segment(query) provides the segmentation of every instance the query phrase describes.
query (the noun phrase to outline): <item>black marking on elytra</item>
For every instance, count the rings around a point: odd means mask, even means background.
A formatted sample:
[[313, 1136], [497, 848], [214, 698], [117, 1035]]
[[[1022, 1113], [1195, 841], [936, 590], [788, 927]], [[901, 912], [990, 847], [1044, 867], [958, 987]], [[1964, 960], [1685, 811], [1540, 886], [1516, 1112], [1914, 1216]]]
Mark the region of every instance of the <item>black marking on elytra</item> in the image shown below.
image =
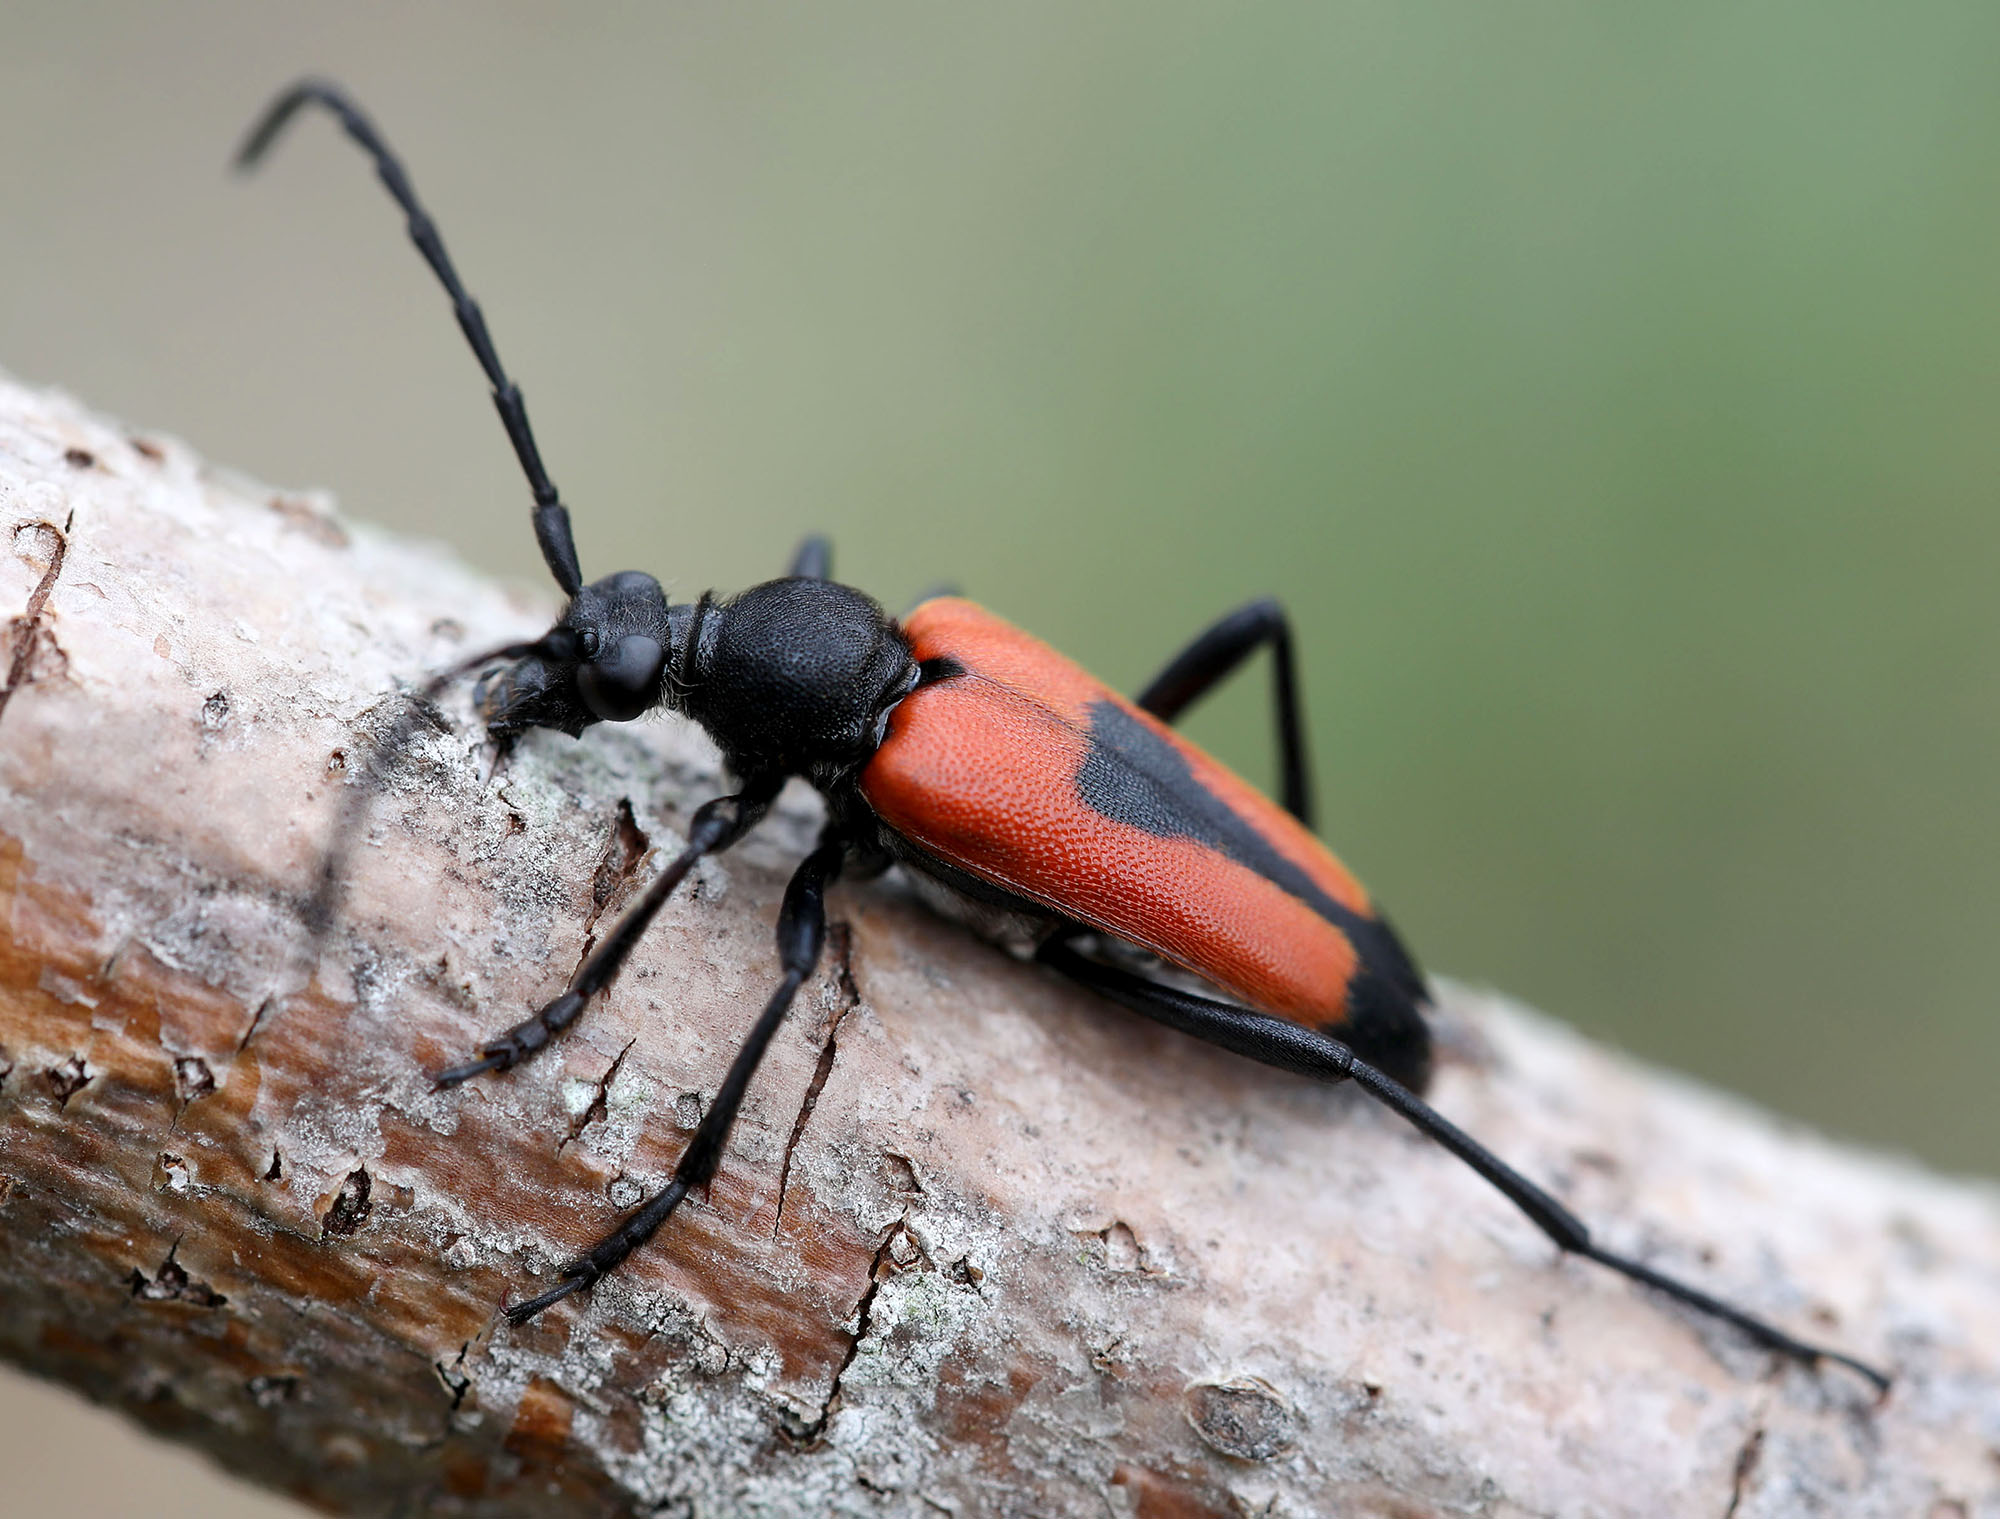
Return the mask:
[[1370, 921], [1334, 899], [1298, 865], [1287, 858], [1195, 776], [1181, 751], [1117, 702], [1100, 699], [1090, 704], [1089, 748], [1074, 782], [1080, 800], [1104, 817], [1160, 838], [1187, 838], [1226, 855], [1308, 905], [1351, 938]]
[[1074, 783], [1078, 798], [1102, 816], [1160, 838], [1187, 838], [1225, 855], [1310, 907], [1346, 936], [1356, 952], [1359, 965], [1346, 990], [1347, 1011], [1341, 1035], [1407, 1084], [1420, 1089], [1428, 1072], [1428, 1037], [1415, 1006], [1427, 999], [1422, 976], [1392, 928], [1382, 918], [1365, 916], [1339, 902], [1195, 777], [1180, 750], [1116, 701], [1101, 699], [1090, 704], [1089, 746]]
[[1387, 920], [1378, 918], [1367, 924], [1367, 936], [1348, 935], [1360, 954], [1359, 962], [1346, 990], [1345, 1020], [1332, 1032], [1412, 1092], [1425, 1092], [1431, 1075], [1433, 1046], [1429, 1029], [1416, 1007], [1429, 999], [1420, 973]]
[[927, 686], [964, 675], [968, 672], [961, 662], [949, 655], [940, 655], [921, 661], [919, 665], [921, 686]]

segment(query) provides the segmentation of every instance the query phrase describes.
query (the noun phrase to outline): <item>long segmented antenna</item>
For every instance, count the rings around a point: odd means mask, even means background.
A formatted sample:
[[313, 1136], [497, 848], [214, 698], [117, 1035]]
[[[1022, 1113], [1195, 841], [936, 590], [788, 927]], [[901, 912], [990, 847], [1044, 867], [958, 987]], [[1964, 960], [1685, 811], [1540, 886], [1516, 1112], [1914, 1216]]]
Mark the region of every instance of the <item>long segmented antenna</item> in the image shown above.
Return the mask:
[[480, 307], [462, 284], [432, 220], [417, 199], [405, 169], [368, 118], [337, 84], [309, 77], [294, 84], [274, 101], [248, 134], [234, 161], [239, 172], [253, 169], [290, 120], [307, 104], [323, 105], [373, 161], [379, 178], [406, 215], [409, 236], [449, 294], [455, 315], [492, 388], [493, 400], [534, 496], [533, 528], [545, 561], [565, 595], [574, 596], [583, 585], [568, 512], [543, 465], [528, 420], [522, 392], [503, 370]]

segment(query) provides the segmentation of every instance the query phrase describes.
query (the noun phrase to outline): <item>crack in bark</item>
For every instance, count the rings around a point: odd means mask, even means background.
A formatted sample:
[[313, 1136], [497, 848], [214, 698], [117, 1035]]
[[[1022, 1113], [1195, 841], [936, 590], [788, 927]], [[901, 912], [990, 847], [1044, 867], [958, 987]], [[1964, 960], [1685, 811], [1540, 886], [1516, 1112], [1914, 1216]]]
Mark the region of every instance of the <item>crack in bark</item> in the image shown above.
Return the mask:
[[202, 1308], [221, 1308], [229, 1300], [205, 1282], [191, 1278], [175, 1257], [181, 1240], [176, 1239], [155, 1276], [149, 1279], [141, 1269], [135, 1267], [126, 1280], [133, 1298], [150, 1302], [181, 1302]]
[[634, 1047], [636, 1040], [627, 1042], [598, 1080], [596, 1092], [590, 1104], [572, 1120], [568, 1133], [558, 1142], [557, 1149], [558, 1155], [572, 1142], [576, 1140], [592, 1122], [607, 1116], [607, 1093], [630, 1049]]
[[8, 622], [13, 650], [4, 682], [0, 682], [0, 715], [18, 690], [35, 681], [34, 665], [37, 652], [46, 647], [61, 656], [52, 635], [48, 633], [43, 620], [44, 609], [65, 561], [68, 545], [66, 531], [45, 520], [22, 524], [15, 529], [16, 540], [25, 532], [40, 530], [47, 533], [54, 541], [48, 566], [34, 590], [29, 595], [24, 612]]
[[272, 996], [266, 996], [258, 1005], [235, 1050], [235, 1054], [240, 1057], [274, 1006], [277, 999]]
[[373, 1212], [372, 1179], [365, 1166], [358, 1166], [342, 1183], [321, 1222], [321, 1242], [335, 1236], [353, 1235]]
[[1738, 1453], [1733, 1470], [1730, 1499], [1722, 1519], [1735, 1519], [1751, 1479], [1758, 1465], [1766, 1435], [1766, 1428], [1760, 1416]]
[[[619, 798], [612, 829], [592, 877], [590, 905], [585, 918], [580, 952], [566, 984], [572, 986], [598, 944], [596, 929], [611, 904], [621, 898], [638, 873], [651, 848], [650, 837], [638, 826], [629, 798]], [[601, 990], [592, 1001], [600, 1001], [606, 992]]]
[[59, 1109], [66, 1108], [68, 1102], [98, 1074], [81, 1055], [71, 1054], [66, 1060], [45, 1070], [43, 1074], [57, 1099]]
[[868, 1284], [854, 1310], [857, 1326], [816, 1417], [797, 1431], [785, 1431], [786, 1437], [799, 1449], [808, 1451], [817, 1447], [839, 1405], [843, 1381], [870, 1332], [873, 1306], [882, 1283], [899, 1269], [895, 1260], [894, 1245], [907, 1231], [908, 1215], [906, 1211], [887, 1231], [875, 1253], [870, 1267]]
[[591, 888], [591, 904], [584, 926], [586, 958], [594, 944], [596, 928], [608, 908], [621, 897], [636, 875], [651, 846], [649, 836], [639, 827], [629, 798], [621, 797], [617, 803], [613, 826], [593, 876]]
[[173, 1079], [177, 1105], [167, 1130], [168, 1138], [176, 1135], [187, 1110], [193, 1102], [214, 1093], [216, 1084], [212, 1071], [206, 1062], [198, 1056], [171, 1056]]
[[454, 1359], [449, 1364], [441, 1359], [433, 1362], [433, 1368], [441, 1384], [451, 1397], [447, 1417], [447, 1434], [449, 1430], [449, 1417], [458, 1411], [472, 1386], [472, 1377], [463, 1369], [466, 1355], [473, 1343], [468, 1339], [461, 1344]]
[[828, 1026], [826, 1036], [786, 1145], [781, 1166], [777, 1204], [772, 1233], [774, 1239], [781, 1230], [793, 1156], [832, 1070], [837, 1052], [837, 1039], [841, 1024], [861, 999], [852, 972], [852, 931], [849, 922], [838, 920], [828, 925], [827, 942], [833, 972], [841, 1001]]

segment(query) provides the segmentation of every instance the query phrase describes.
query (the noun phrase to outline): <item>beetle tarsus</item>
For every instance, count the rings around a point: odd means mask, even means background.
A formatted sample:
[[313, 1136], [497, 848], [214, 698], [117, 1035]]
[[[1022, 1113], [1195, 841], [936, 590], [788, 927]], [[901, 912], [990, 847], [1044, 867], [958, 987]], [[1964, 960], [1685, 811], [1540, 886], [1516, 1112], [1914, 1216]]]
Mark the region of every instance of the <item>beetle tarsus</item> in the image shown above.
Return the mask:
[[490, 1071], [506, 1070], [511, 1062], [505, 1056], [489, 1052], [472, 1061], [436, 1073], [432, 1078], [433, 1090], [442, 1091], [458, 1085], [474, 1077]]
[[601, 1275], [593, 1270], [579, 1269], [585, 1262], [565, 1269], [563, 1278], [556, 1287], [526, 1302], [511, 1306], [505, 1310], [505, 1316], [513, 1327], [520, 1327], [549, 1307], [574, 1293], [594, 1285]]
[[1767, 1349], [1808, 1365], [1836, 1364], [1847, 1368], [1873, 1384], [1879, 1397], [1887, 1397], [1892, 1381], [1886, 1373], [1844, 1353], [1799, 1340], [1770, 1324], [1636, 1260], [1591, 1245], [1575, 1250], [1580, 1255], [1732, 1326]]

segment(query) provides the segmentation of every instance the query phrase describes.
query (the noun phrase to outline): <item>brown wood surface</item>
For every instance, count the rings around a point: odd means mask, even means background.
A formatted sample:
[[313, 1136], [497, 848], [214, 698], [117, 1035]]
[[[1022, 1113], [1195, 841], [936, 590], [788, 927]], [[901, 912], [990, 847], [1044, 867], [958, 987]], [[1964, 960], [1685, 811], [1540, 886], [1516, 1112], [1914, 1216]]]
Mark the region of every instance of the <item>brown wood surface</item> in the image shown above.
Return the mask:
[[722, 1173], [625, 1272], [520, 1331], [495, 1318], [667, 1172], [772, 976], [771, 918], [817, 805], [805, 792], [670, 906], [626, 977], [558, 1049], [523, 1071], [435, 1094], [424, 1077], [553, 992], [719, 780], [709, 748], [677, 721], [524, 742], [496, 775], [459, 692], [373, 811], [338, 932], [316, 953], [298, 914], [336, 799], [397, 683], [544, 622], [549, 606], [505, 593], [442, 555], [339, 520], [325, 503], [214, 473], [189, 452], [0, 379], [0, 600], [10, 618], [0, 684], [0, 1352], [312, 1503], [350, 1513], [790, 1515], [1970, 1515], [2000, 1513], [2000, 1204], [1993, 1191], [1837, 1146], [1592, 1046], [1493, 995], [1444, 986], [1439, 1106], [1553, 1187], [1616, 1244], [1897, 1373], [1885, 1405], [1844, 1373], [1808, 1374], [1551, 1248], [1482, 1183], [1368, 1104], [1159, 1032], [926, 916], [889, 881], [837, 891], [832, 949], [754, 1085]]

